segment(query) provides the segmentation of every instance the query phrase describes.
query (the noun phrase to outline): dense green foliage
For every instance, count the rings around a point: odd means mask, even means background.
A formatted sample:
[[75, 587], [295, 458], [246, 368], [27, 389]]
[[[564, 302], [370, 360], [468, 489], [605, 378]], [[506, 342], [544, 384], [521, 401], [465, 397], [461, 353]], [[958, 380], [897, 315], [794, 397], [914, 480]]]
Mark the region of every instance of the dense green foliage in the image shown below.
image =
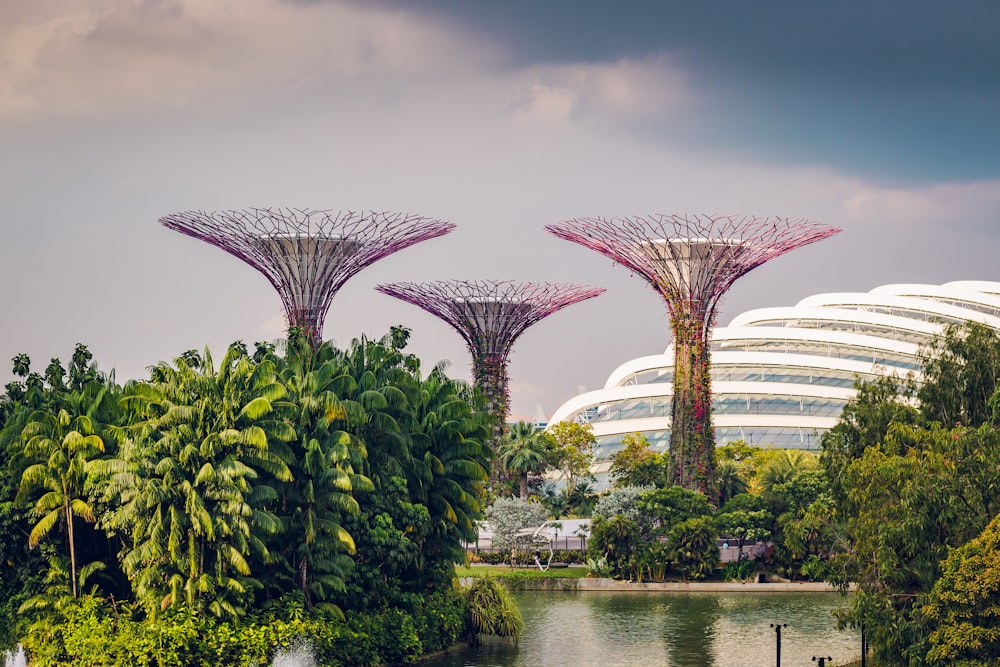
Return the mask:
[[[948, 596], [962, 587], [962, 562], [983, 547], [971, 543], [1000, 511], [1000, 431], [995, 424], [997, 374], [1000, 370], [1000, 336], [980, 325], [952, 326], [929, 350], [921, 386], [915, 391], [907, 384], [888, 379], [860, 385], [857, 397], [849, 404], [838, 425], [823, 437], [823, 462], [832, 481], [830, 503], [820, 496], [805, 511], [812, 529], [794, 534], [800, 550], [809, 544], [830, 545], [833, 554], [825, 573], [831, 582], [857, 586], [841, 621], [864, 627], [877, 656], [885, 665], [992, 664], [989, 642], [977, 649], [972, 639], [976, 632], [963, 630], [963, 614], [985, 599], [971, 594], [963, 604]], [[957, 663], [946, 657], [979, 659], [983, 662]]]
[[120, 386], [96, 370], [85, 347], [78, 346], [68, 375], [55, 359], [42, 375], [32, 373], [26, 356], [14, 357], [15, 379], [0, 404], [0, 438], [5, 464], [0, 471], [3, 591], [1, 647], [22, 641], [34, 664], [260, 664], [277, 649], [305, 639], [322, 663], [361, 665], [404, 662], [450, 645], [465, 635], [467, 601], [453, 587], [455, 562], [464, 562], [464, 540], [474, 539], [490, 468], [484, 442], [491, 432], [479, 395], [434, 369], [425, 377], [416, 358], [403, 352], [407, 331], [396, 329], [382, 341], [358, 340], [345, 350], [311, 343], [294, 332], [281, 354], [262, 343], [251, 353], [240, 343], [230, 346], [217, 365], [210, 353], [186, 352], [172, 362], [152, 366], [149, 379]]
[[995, 517], [979, 536], [949, 554], [940, 577], [935, 583], [923, 611], [925, 615], [936, 627], [929, 637], [928, 663], [934, 665], [951, 665], [968, 667], [993, 665], [1000, 662], [1000, 517]]

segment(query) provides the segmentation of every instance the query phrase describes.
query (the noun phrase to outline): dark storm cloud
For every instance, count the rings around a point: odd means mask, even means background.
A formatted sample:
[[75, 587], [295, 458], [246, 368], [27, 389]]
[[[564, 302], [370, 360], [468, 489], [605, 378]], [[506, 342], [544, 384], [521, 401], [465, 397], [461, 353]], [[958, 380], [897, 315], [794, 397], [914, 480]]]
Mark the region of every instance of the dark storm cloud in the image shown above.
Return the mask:
[[749, 155], [774, 163], [824, 163], [890, 183], [972, 180], [1000, 176], [1000, 3], [962, 2], [946, 5], [936, 2], [823, 3], [784, 0], [762, 3], [729, 0], [705, 3], [638, 1], [615, 3], [586, 0], [571, 2], [510, 1], [497, 3], [433, 0], [416, 5], [400, 0], [392, 4], [434, 14], [436, 18], [505, 43], [513, 67], [535, 62], [599, 62], [669, 52], [697, 77], [707, 98], [698, 122], [679, 133], [668, 125], [646, 124], [645, 136]]

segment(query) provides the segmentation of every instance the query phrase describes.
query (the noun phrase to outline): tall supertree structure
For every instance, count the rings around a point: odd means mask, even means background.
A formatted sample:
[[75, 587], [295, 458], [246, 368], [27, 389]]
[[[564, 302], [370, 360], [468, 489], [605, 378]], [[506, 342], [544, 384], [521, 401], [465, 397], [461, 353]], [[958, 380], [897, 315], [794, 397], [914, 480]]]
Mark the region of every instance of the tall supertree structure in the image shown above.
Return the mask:
[[528, 327], [566, 306], [603, 294], [604, 288], [561, 283], [519, 283], [511, 281], [489, 280], [470, 281], [452, 280], [426, 283], [395, 283], [379, 285], [376, 290], [418, 306], [447, 322], [463, 337], [472, 356], [474, 381], [484, 395], [495, 418], [494, 448], [505, 428], [509, 399], [508, 359], [514, 342]]
[[317, 343], [321, 338], [325, 317], [333, 297], [345, 282], [366, 266], [397, 251], [419, 242], [443, 235], [455, 229], [453, 224], [412, 214], [386, 212], [340, 211], [282, 208], [251, 208], [242, 210], [180, 212], [162, 217], [159, 222], [169, 228], [214, 245], [237, 257], [261, 272], [277, 291], [283, 304], [289, 329], [299, 328]]
[[667, 301], [675, 354], [668, 479], [691, 490], [713, 493], [714, 484], [715, 440], [711, 414], [710, 357], [710, 337], [720, 299], [738, 278], [760, 265], [791, 250], [839, 233], [839, 229], [815, 221], [792, 218], [767, 218], [697, 215], [653, 215], [616, 218], [579, 218], [545, 226], [546, 230], [558, 237], [586, 246], [608, 257], [644, 278]]

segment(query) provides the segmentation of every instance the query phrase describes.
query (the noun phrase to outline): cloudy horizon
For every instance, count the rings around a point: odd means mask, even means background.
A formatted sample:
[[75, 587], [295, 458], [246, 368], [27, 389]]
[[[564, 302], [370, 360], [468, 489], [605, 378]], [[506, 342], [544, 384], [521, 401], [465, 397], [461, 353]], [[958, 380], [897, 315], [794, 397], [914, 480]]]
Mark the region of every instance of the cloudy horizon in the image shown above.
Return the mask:
[[103, 370], [116, 369], [118, 381], [145, 376], [145, 367], [192, 349], [279, 338], [284, 327], [279, 299], [262, 275], [215, 248], [158, 226], [157, 219], [171, 212], [275, 206], [409, 211], [454, 222], [455, 232], [394, 254], [357, 274], [334, 299], [323, 336], [342, 345], [359, 336], [379, 337], [398, 323], [413, 329], [409, 348], [429, 367], [445, 358], [455, 377], [470, 378], [470, 360], [460, 337], [431, 314], [373, 291], [378, 283], [462, 278], [570, 282], [606, 287], [606, 294], [562, 310], [529, 329], [515, 344], [510, 371], [513, 414], [551, 413], [581, 387], [599, 388], [614, 368], [634, 357], [662, 352], [669, 341], [666, 307], [648, 286], [602, 256], [548, 235], [543, 225], [574, 217], [670, 213], [721, 213], [812, 218], [844, 229], [840, 235], [792, 252], [742, 277], [723, 301], [719, 324], [750, 308], [789, 305], [818, 292], [865, 291], [889, 283], [1000, 279], [1000, 69], [1000, 7], [989, 3], [888, 2], [856, 7], [779, 3], [531, 2], [248, 0], [236, 3], [201, 0], [39, 0], [0, 5], [0, 277], [6, 286], [0, 301], [0, 383], [11, 379], [8, 358], [25, 351], [40, 371], [52, 356], [67, 360], [76, 342], [87, 343]]

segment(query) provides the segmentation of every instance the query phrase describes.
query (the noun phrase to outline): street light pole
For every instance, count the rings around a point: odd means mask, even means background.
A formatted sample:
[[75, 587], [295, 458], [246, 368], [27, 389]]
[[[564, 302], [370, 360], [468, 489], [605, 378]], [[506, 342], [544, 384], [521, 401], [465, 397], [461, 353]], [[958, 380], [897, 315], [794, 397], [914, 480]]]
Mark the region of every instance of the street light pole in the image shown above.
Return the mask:
[[811, 661], [818, 662], [818, 667], [825, 667], [827, 661], [833, 661], [832, 657], [819, 657], [813, 656]]
[[861, 667], [867, 667], [867, 656], [868, 648], [864, 625], [862, 622], [861, 627], [861, 647], [862, 651], [861, 658]]
[[771, 627], [775, 629], [776, 635], [776, 667], [781, 667], [781, 630], [783, 627], [787, 627], [787, 624], [777, 624], [771, 623]]

